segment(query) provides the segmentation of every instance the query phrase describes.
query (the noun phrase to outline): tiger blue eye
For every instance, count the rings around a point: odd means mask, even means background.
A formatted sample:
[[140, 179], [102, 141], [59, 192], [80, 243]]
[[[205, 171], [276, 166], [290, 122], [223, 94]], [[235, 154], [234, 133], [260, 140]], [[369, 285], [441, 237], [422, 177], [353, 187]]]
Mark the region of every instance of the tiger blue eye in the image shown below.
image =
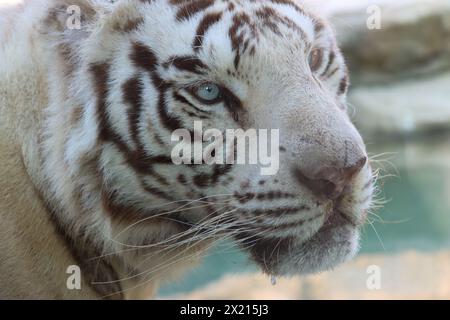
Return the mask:
[[217, 100], [220, 96], [220, 89], [216, 84], [210, 83], [206, 83], [201, 85], [197, 88], [195, 92], [198, 97], [203, 100], [207, 102], [211, 102]]

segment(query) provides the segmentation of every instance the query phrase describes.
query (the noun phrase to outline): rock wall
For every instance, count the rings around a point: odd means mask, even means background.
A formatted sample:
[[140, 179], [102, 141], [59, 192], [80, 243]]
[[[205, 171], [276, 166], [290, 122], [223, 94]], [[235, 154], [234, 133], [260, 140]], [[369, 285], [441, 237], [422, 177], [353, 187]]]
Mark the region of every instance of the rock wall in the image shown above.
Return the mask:
[[[365, 134], [374, 137], [385, 134], [409, 136], [418, 133], [450, 128], [450, 0], [399, 0], [395, 1], [381, 0], [313, 0], [308, 2], [310, 7], [326, 16], [332, 21], [351, 72], [352, 84], [349, 100], [351, 107], [355, 109], [354, 118], [356, 123]], [[380, 29], [372, 29], [379, 17]]]

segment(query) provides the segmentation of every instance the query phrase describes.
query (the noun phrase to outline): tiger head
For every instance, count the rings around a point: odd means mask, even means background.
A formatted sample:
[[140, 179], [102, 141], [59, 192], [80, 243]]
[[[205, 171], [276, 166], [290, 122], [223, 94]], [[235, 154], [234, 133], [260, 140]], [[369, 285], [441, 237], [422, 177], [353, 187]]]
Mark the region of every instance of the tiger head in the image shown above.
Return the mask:
[[[95, 224], [103, 224], [102, 228], [121, 243], [148, 245], [173, 242], [182, 250], [196, 241], [229, 238], [241, 245], [267, 274], [288, 275], [326, 270], [352, 257], [358, 249], [359, 227], [364, 223], [373, 192], [372, 173], [362, 138], [351, 122], [347, 113], [346, 94], [349, 81], [346, 67], [332, 31], [324, 21], [307, 12], [298, 0], [123, 0], [100, 12], [89, 4], [80, 10], [84, 14], [80, 30], [62, 30], [57, 37], [58, 58], [55, 69], [66, 81], [65, 97], [60, 94], [56, 108], [69, 104], [71, 123], [65, 122], [64, 160], [78, 178], [71, 178], [84, 207], [96, 212]], [[274, 175], [262, 175], [260, 164], [174, 164], [171, 156], [174, 144], [171, 138], [174, 131], [184, 127], [195, 135], [194, 121], [201, 121], [203, 129], [279, 129], [279, 168]]]

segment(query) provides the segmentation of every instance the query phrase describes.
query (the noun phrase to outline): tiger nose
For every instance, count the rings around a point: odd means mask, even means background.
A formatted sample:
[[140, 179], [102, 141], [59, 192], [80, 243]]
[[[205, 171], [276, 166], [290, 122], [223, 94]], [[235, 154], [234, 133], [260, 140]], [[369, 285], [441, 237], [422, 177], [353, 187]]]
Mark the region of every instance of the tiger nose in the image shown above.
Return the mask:
[[325, 197], [331, 200], [336, 200], [345, 190], [345, 189], [349, 184], [354, 176], [362, 170], [367, 161], [367, 157], [363, 156], [357, 161], [354, 164], [345, 166], [327, 166], [314, 170], [308, 170], [308, 168], [296, 168], [294, 173], [297, 181], [308, 188], [318, 197]]

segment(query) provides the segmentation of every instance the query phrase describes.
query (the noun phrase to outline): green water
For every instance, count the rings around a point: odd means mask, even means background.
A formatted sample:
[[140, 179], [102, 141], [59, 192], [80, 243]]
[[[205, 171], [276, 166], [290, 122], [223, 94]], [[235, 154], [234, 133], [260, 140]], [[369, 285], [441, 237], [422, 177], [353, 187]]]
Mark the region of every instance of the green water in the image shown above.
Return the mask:
[[[394, 175], [380, 180], [381, 196], [388, 202], [376, 212], [378, 217], [373, 216], [373, 226], [367, 225], [363, 228], [360, 254], [369, 253], [388, 253], [410, 250], [419, 250], [426, 251], [444, 248], [450, 248], [450, 136], [443, 134], [436, 134], [423, 138], [405, 141], [387, 141], [373, 143], [366, 138], [369, 154], [374, 155], [384, 154], [374, 166], [383, 168], [382, 175]], [[256, 270], [255, 266], [251, 264], [243, 253], [232, 249], [228, 246], [221, 246], [209, 254], [205, 259], [203, 264], [178, 283], [162, 288], [161, 295], [188, 291], [202, 286], [228, 273], [248, 272]]]

